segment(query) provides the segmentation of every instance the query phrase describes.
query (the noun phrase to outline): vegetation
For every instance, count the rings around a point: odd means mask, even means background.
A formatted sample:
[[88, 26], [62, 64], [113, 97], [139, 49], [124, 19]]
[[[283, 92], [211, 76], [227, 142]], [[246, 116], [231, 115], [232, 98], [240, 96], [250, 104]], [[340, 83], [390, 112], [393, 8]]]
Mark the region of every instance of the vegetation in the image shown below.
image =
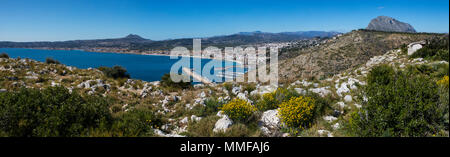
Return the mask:
[[152, 110], [145, 108], [137, 108], [126, 112], [122, 112], [115, 116], [111, 112], [109, 108], [111, 103], [111, 99], [95, 96], [82, 96], [75, 92], [70, 92], [64, 87], [56, 86], [58, 87], [50, 87], [43, 90], [22, 88], [19, 92], [8, 92], [0, 93], [0, 135], [4, 136], [23, 137], [67, 137], [90, 136], [125, 136], [129, 137], [138, 136], [153, 136], [153, 129], [162, 127], [163, 122], [162, 117]]
[[187, 135], [193, 137], [211, 137], [215, 135], [213, 131], [216, 122], [219, 118], [219, 117], [215, 115], [210, 115], [212, 116], [208, 116], [202, 119], [198, 122], [194, 122], [190, 124], [189, 124], [187, 129], [188, 131]]
[[162, 120], [160, 115], [155, 114], [155, 112], [148, 109], [135, 109], [137, 110], [132, 110], [122, 114], [115, 120], [113, 125], [112, 126], [111, 131], [119, 136], [133, 137], [142, 136], [152, 136], [153, 134], [153, 128], [160, 128], [162, 125]]
[[[353, 135], [362, 136], [428, 136], [443, 135], [446, 129], [448, 137], [448, 117], [446, 121], [444, 114], [448, 116], [448, 90], [445, 98], [439, 98], [441, 97], [438, 91], [438, 87], [433, 78], [428, 75], [413, 71], [414, 67], [404, 71], [396, 71], [391, 67], [387, 65], [382, 65], [372, 69], [367, 78], [368, 84], [364, 89], [362, 94], [368, 97], [367, 105], [364, 106], [360, 112], [356, 112], [352, 114], [349, 123]], [[439, 99], [447, 99], [443, 101]]]
[[258, 109], [258, 110], [263, 111], [270, 110], [278, 108], [279, 104], [283, 103], [282, 102], [290, 100], [292, 97], [296, 97], [300, 95], [295, 91], [296, 90], [283, 88], [278, 88], [277, 90], [271, 93], [267, 93], [263, 94], [262, 98], [256, 105]]
[[314, 113], [315, 107], [315, 102], [312, 98], [300, 96], [301, 97], [294, 97], [292, 98], [288, 101], [281, 104], [279, 109], [279, 113], [281, 120], [286, 126], [291, 127], [303, 129], [310, 127], [311, 123], [313, 120]]
[[7, 136], [29, 137], [34, 136], [44, 137], [51, 136], [60, 136], [64, 137], [71, 136], [81, 136], [89, 134], [89, 129], [93, 128], [97, 128], [104, 124], [108, 124], [112, 118], [109, 112], [107, 99], [98, 97], [93, 97], [89, 96], [83, 97], [75, 92], [69, 93], [69, 91], [63, 87], [51, 87], [41, 91], [34, 89], [22, 89], [18, 92], [10, 93], [0, 93], [0, 131]]
[[431, 39], [426, 41], [427, 44], [422, 48], [416, 51], [411, 57], [414, 58], [423, 58], [431, 60], [435, 60], [442, 61], [442, 60], [449, 61], [449, 39], [447, 35], [446, 37], [436, 38]]
[[107, 67], [99, 67], [98, 69], [101, 71], [108, 77], [116, 79], [121, 78], [130, 78], [130, 75], [128, 74], [126, 69], [120, 66], [115, 66], [111, 68]]
[[[164, 87], [175, 89], [187, 89], [191, 87], [192, 85], [192, 80], [189, 81], [191, 82], [186, 82], [182, 81], [178, 82], [174, 82], [171, 78], [170, 74], [168, 73], [166, 74], [164, 74], [161, 79], [161, 85]], [[183, 77], [187, 77], [189, 76], [184, 76], [183, 74]], [[183, 80], [182, 78], [181, 80]]]
[[60, 64], [60, 62], [52, 58], [46, 58], [46, 63], [49, 64]]
[[246, 101], [241, 99], [233, 99], [232, 101], [224, 105], [220, 109], [234, 121], [243, 122], [248, 122], [249, 118], [253, 115], [256, 110], [256, 108], [252, 105]]
[[0, 58], [9, 58], [9, 55], [6, 53], [2, 52], [1, 54], [0, 52]]

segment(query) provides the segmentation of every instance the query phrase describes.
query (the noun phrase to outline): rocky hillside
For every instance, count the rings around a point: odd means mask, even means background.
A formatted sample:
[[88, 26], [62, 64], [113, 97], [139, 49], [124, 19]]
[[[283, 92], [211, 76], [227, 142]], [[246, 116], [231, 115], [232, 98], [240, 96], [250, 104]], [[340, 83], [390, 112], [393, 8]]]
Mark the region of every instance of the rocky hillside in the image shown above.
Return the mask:
[[410, 24], [402, 22], [399, 21], [390, 17], [384, 16], [379, 16], [371, 21], [367, 27], [366, 29], [371, 30], [381, 31], [390, 32], [404, 32], [415, 33], [416, 31]]
[[442, 36], [443, 34], [408, 33], [400, 33], [384, 32], [365, 30], [356, 30], [333, 39], [326, 40], [326, 42], [322, 43], [318, 46], [311, 47], [306, 49], [302, 49], [296, 52], [297, 57], [293, 57], [280, 61], [279, 72], [281, 80], [292, 82], [291, 80], [297, 78], [314, 78], [319, 79], [329, 77], [348, 69], [354, 68], [366, 62], [371, 58], [375, 56], [381, 55], [386, 51], [401, 47], [402, 45], [431, 38], [438, 36]]
[[[209, 86], [199, 84], [187, 89], [172, 88], [161, 85], [160, 81], [150, 82], [139, 80], [123, 78], [113, 78], [109, 77], [103, 72], [98, 69], [81, 69], [60, 64], [56, 64], [44, 63], [29, 59], [9, 58], [4, 53], [0, 59], [0, 97], [2, 93], [13, 93], [19, 91], [23, 88], [28, 89], [36, 89], [42, 91], [48, 88], [55, 87], [63, 87], [71, 93], [76, 92], [83, 96], [92, 96], [100, 98], [106, 98], [110, 100], [107, 105], [112, 117], [120, 119], [125, 115], [136, 116], [133, 114], [138, 114], [143, 110], [150, 116], [154, 115], [158, 117], [158, 124], [148, 129], [146, 125], [141, 128], [133, 123], [125, 124], [136, 128], [127, 134], [124, 130], [101, 134], [80, 135], [83, 136], [196, 136], [233, 136], [222, 132], [233, 124], [227, 117], [220, 113], [218, 109], [219, 105], [238, 97], [245, 100], [249, 100], [250, 93], [257, 94], [272, 92], [276, 89], [268, 86], [254, 85], [251, 86], [235, 84], [231, 85], [219, 84], [212, 84]], [[213, 120], [213, 124], [204, 127], [211, 127], [209, 130], [210, 134], [198, 134], [202, 128], [188, 128], [188, 124], [195, 124], [204, 118], [206, 118], [202, 124]], [[260, 131], [253, 127], [252, 135], [249, 134], [245, 136], [260, 136]], [[136, 123], [145, 124], [150, 119], [135, 119]], [[4, 126], [0, 124], [0, 136], [4, 136], [2, 130]], [[219, 121], [215, 124], [221, 117], [225, 120]], [[27, 135], [30, 136], [43, 136], [41, 135]], [[49, 136], [59, 136], [53, 134]]]
[[[124, 78], [112, 78], [97, 69], [80, 69], [59, 64], [43, 63], [28, 59], [11, 59], [5, 54], [0, 55], [0, 119], [0, 136], [161, 136], [168, 137], [191, 136], [231, 136], [235, 137], [250, 136], [323, 136], [327, 137], [342, 136], [355, 136], [348, 128], [354, 125], [352, 116], [366, 108], [376, 100], [361, 93], [369, 83], [368, 76], [374, 68], [380, 65], [388, 65], [399, 71], [407, 69], [420, 74], [419, 78], [432, 77], [424, 88], [436, 91], [433, 101], [424, 104], [436, 104], [444, 109], [433, 110], [434, 119], [443, 119], [443, 121], [435, 121], [438, 127], [421, 132], [420, 136], [448, 136], [448, 61], [444, 61], [440, 58], [412, 58], [407, 54], [424, 53], [416, 49], [410, 49], [417, 52], [406, 52], [409, 47], [405, 47], [382, 51], [389, 48], [438, 35], [428, 34], [407, 34], [355, 31], [313, 48], [294, 58], [286, 60], [280, 70], [282, 74], [300, 65], [314, 64], [305, 70], [318, 69], [305, 74], [315, 74], [328, 71], [332, 76], [323, 75], [322, 79], [309, 80], [302, 76], [291, 75], [300, 71], [290, 71], [291, 83], [280, 85], [276, 87], [257, 84], [246, 84], [226, 83], [206, 85], [198, 84], [192, 87], [182, 89], [166, 86], [167, 82], [162, 81], [150, 82]], [[88, 108], [81, 106], [83, 110], [89, 110], [89, 114], [73, 116], [86, 113], [75, 110], [68, 119], [79, 118], [87, 115], [86, 120], [73, 124], [63, 120], [69, 131], [63, 128], [58, 132], [38, 132], [54, 126], [56, 120], [67, 114], [33, 109], [33, 107], [48, 107], [46, 103], [61, 99], [70, 103], [55, 104], [77, 106], [72, 102], [84, 99], [74, 96], [47, 96], [43, 98], [45, 103], [31, 103], [31, 109], [24, 108], [23, 102], [33, 102], [40, 98], [29, 98], [40, 92], [54, 94], [61, 94], [65, 92], [78, 93], [88, 101], [90, 96], [94, 96], [94, 100], [109, 99], [102, 110]], [[441, 91], [443, 97], [437, 97], [437, 83], [446, 85], [447, 90]], [[442, 54], [448, 59], [448, 48], [443, 45]], [[411, 100], [410, 95], [406, 93], [407, 97], [400, 97], [396, 100]], [[319, 65], [319, 59], [328, 59], [333, 59]], [[399, 134], [390, 136], [413, 136], [408, 134], [401, 134], [400, 129]], [[99, 110], [105, 118], [97, 118]], [[404, 92], [420, 93], [412, 89]], [[34, 123], [22, 123], [29, 121], [39, 122], [39, 125]], [[63, 91], [50, 93], [63, 87]], [[22, 91], [25, 89], [36, 89], [37, 91]], [[445, 111], [446, 116], [440, 116], [441, 111]], [[65, 108], [60, 108], [64, 112], [70, 112]], [[284, 67], [290, 63], [291, 69]], [[417, 112], [430, 113], [431, 110]], [[79, 128], [85, 125], [92, 128]], [[413, 101], [424, 101], [418, 98]], [[424, 103], [409, 103], [420, 105]], [[40, 116], [46, 121], [40, 121]], [[297, 121], [303, 123], [288, 123]], [[301, 106], [312, 105], [305, 108]], [[329, 71], [333, 68], [337, 71]], [[432, 48], [437, 46], [427, 46]], [[52, 114], [52, 118], [47, 119]]]
[[[367, 85], [367, 76], [373, 68], [382, 65], [388, 65], [393, 67], [398, 70], [404, 70], [410, 67], [447, 67], [448, 71], [448, 61], [432, 61], [421, 58], [411, 58], [404, 52], [400, 49], [393, 49], [395, 50], [390, 50], [381, 55], [374, 56], [364, 63], [359, 66], [345, 70], [331, 77], [326, 78], [322, 80], [317, 80], [309, 82], [306, 80], [298, 80], [288, 85], [290, 88], [294, 88], [297, 92], [302, 93], [312, 92], [320, 94], [321, 96], [333, 99], [333, 103], [330, 104], [335, 111], [323, 116], [324, 123], [314, 126], [309, 132], [313, 134], [316, 132], [317, 135], [332, 137], [333, 136], [343, 136], [342, 124], [347, 122], [349, 114], [362, 108], [369, 98], [360, 96], [362, 88]], [[443, 73], [448, 75], [448, 72], [443, 71]]]

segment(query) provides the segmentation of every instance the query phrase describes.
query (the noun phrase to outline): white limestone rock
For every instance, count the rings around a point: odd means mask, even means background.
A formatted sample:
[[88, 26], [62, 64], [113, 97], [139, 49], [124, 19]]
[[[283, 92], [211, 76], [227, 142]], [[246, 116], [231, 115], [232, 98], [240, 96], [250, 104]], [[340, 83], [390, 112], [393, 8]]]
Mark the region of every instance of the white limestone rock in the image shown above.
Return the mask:
[[197, 122], [201, 120], [202, 118], [203, 117], [198, 117], [195, 115], [193, 115], [190, 117], [191, 121]]
[[348, 103], [351, 102], [352, 102], [352, 96], [351, 95], [347, 95], [344, 97], [344, 101]]
[[338, 123], [337, 123], [333, 125], [332, 124], [332, 128], [335, 130], [339, 129], [340, 128], [340, 124]]
[[415, 52], [423, 47], [422, 44], [424, 44], [424, 41], [420, 41], [422, 42], [415, 42], [408, 45], [408, 56], [410, 56], [414, 54]]
[[342, 109], [347, 105], [343, 102], [337, 102], [337, 105]]
[[263, 113], [259, 122], [260, 129], [265, 136], [276, 136], [279, 134], [279, 130], [281, 125], [281, 122], [278, 114], [278, 110], [276, 109], [274, 110], [270, 110], [266, 111]]
[[306, 90], [305, 90], [301, 88], [294, 88], [294, 90], [298, 93], [302, 95], [306, 94]]
[[189, 119], [187, 118], [189, 117], [185, 117], [179, 122], [182, 124], [187, 124]]
[[[226, 132], [226, 131], [233, 123], [233, 121], [226, 115], [222, 115], [222, 118], [218, 120], [215, 124], [215, 126], [213, 130], [213, 132]], [[218, 115], [220, 113], [219, 111]]]
[[333, 137], [332, 133], [330, 131], [326, 130], [318, 130], [319, 135], [322, 136], [326, 135], [326, 137]]
[[333, 116], [325, 116], [323, 119], [329, 122], [332, 122], [338, 119], [339, 118], [337, 118]]
[[329, 89], [329, 87], [320, 87], [322, 88], [317, 88], [309, 89], [310, 91], [318, 94], [322, 97], [324, 97], [331, 93], [331, 91], [327, 89]]

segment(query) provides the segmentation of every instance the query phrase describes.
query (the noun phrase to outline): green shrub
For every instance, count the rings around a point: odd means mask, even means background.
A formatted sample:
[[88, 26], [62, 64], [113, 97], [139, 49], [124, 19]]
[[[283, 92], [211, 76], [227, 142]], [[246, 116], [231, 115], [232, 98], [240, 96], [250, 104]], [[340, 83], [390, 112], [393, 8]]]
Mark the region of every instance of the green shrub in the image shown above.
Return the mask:
[[199, 122], [191, 122], [188, 126], [187, 131], [188, 129], [187, 136], [194, 137], [210, 137], [214, 136], [214, 134], [213, 130], [215, 126], [216, 121], [220, 118], [219, 117], [215, 115], [211, 115], [201, 119]]
[[0, 131], [5, 133], [9, 136], [28, 137], [37, 136], [41, 137], [54, 136], [64, 137], [71, 136], [81, 136], [89, 133], [89, 128], [97, 128], [102, 123], [107, 123], [111, 121], [111, 118], [108, 107], [108, 102], [105, 98], [90, 96], [83, 97], [75, 92], [70, 93], [65, 87], [50, 87], [41, 91], [34, 89], [28, 89], [24, 88], [17, 92], [0, 93]]
[[[187, 89], [191, 87], [192, 85], [192, 81], [188, 82], [184, 82], [182, 81], [178, 82], [174, 82], [171, 78], [170, 74], [168, 73], [166, 74], [164, 74], [161, 79], [161, 85], [164, 87], [178, 89]], [[183, 74], [183, 77], [187, 77], [189, 76], [184, 76]]]
[[194, 106], [191, 110], [188, 111], [188, 114], [195, 115], [202, 117], [205, 117], [211, 115], [215, 115], [220, 110], [218, 109], [222, 104], [217, 101], [218, 100], [213, 98], [209, 98], [204, 101], [204, 104], [206, 105], [198, 105]]
[[243, 86], [243, 91], [247, 91], [249, 93], [255, 90], [256, 88], [256, 84], [252, 83], [248, 83]]
[[313, 99], [315, 105], [313, 115], [314, 118], [318, 117], [322, 117], [326, 112], [331, 110], [331, 105], [330, 107], [331, 102], [335, 99], [331, 96], [323, 97], [322, 98], [319, 94], [311, 92], [307, 92], [304, 96], [303, 94], [304, 97], [309, 97]]
[[442, 79], [437, 82], [437, 83], [439, 87], [439, 106], [440, 110], [445, 111], [446, 111], [444, 114], [444, 126], [443, 130], [447, 130], [448, 133], [449, 127], [449, 88], [449, 76], [444, 76]]
[[370, 71], [370, 75], [367, 76], [368, 83], [371, 84], [386, 85], [392, 82], [393, 81], [391, 76], [395, 73], [394, 69], [389, 66], [389, 65], [384, 64], [374, 68]]
[[433, 78], [439, 78], [439, 79], [445, 76], [448, 76], [449, 74], [449, 65], [447, 64], [434, 64], [430, 65], [426, 64], [421, 64], [423, 65], [411, 65], [407, 66], [405, 71], [407, 75], [428, 75], [432, 77]]
[[52, 58], [46, 58], [46, 63], [49, 64], [60, 64], [60, 62]]
[[220, 109], [234, 121], [241, 122], [248, 122], [249, 118], [254, 114], [254, 112], [258, 109], [246, 101], [241, 99], [234, 99], [228, 103], [223, 105]]
[[393, 68], [384, 65], [382, 66], [374, 67], [368, 76], [368, 85], [363, 88], [362, 95], [367, 96], [368, 101], [359, 113], [356, 112], [351, 115], [349, 122], [351, 132], [358, 136], [431, 136], [441, 132], [445, 121], [444, 116], [448, 111], [448, 103], [446, 111], [438, 105], [439, 97], [437, 85], [428, 75], [421, 74], [412, 76], [410, 72], [401, 71], [395, 72]]
[[299, 95], [295, 90], [291, 89], [282, 88], [278, 88], [277, 90], [271, 93], [266, 93], [262, 95], [262, 99], [256, 103], [256, 107], [261, 111], [264, 111], [278, 108], [279, 104], [283, 103], [282, 102], [290, 100], [293, 97], [298, 97]]
[[225, 89], [230, 92], [232, 91], [233, 85], [233, 84], [229, 82], [226, 82], [222, 84]]
[[414, 58], [423, 58], [433, 60], [442, 60], [449, 61], [449, 49], [448, 44], [449, 46], [449, 41], [448, 36], [446, 37], [434, 38], [430, 40], [427, 40], [427, 44], [424, 45], [424, 47], [416, 51], [411, 57]]
[[219, 110], [218, 108], [223, 104], [219, 103], [216, 99], [209, 98], [211, 99], [207, 99], [204, 101], [205, 105], [204, 115], [203, 116], [214, 114], [216, 114]]
[[143, 136], [152, 136], [153, 134], [153, 129], [157, 128], [156, 129], [161, 127], [163, 123], [162, 122], [161, 116], [152, 111], [148, 109], [133, 109], [120, 115], [114, 122], [111, 129], [115, 134], [122, 136], [130, 137]]
[[101, 71], [108, 77], [116, 79], [123, 78], [130, 78], [130, 75], [128, 74], [126, 69], [120, 66], [115, 66], [111, 68], [107, 67], [99, 67], [98, 69]]
[[400, 48], [401, 50], [401, 54], [407, 54], [408, 50], [408, 46], [406, 44], [402, 44]]
[[9, 55], [3, 52], [0, 54], [0, 58], [7, 58], [8, 60], [9, 56]]

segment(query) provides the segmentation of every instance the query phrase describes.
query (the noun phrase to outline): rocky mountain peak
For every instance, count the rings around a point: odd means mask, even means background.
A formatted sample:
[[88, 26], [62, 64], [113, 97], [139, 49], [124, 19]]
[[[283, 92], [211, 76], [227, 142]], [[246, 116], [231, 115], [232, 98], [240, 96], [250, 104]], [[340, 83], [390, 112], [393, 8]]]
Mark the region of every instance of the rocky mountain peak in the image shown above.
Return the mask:
[[401, 22], [391, 17], [385, 16], [379, 16], [376, 18], [371, 20], [371, 21], [367, 27], [366, 29], [371, 30], [383, 31], [390, 32], [404, 32], [415, 33], [416, 31], [411, 25], [407, 23]]

